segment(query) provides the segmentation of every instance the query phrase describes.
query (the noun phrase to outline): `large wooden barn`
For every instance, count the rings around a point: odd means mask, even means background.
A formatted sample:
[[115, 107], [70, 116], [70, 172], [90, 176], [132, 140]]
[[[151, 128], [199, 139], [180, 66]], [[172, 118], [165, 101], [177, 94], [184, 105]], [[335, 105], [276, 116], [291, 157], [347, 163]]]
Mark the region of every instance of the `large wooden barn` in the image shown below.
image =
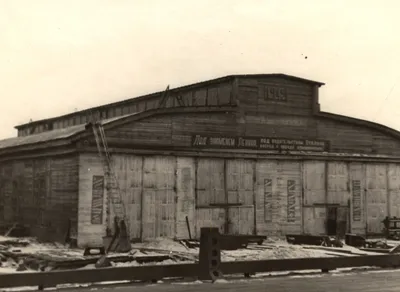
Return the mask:
[[0, 220], [7, 224], [16, 222], [28, 226], [31, 234], [45, 240], [63, 240], [68, 230], [75, 232], [79, 246], [100, 243], [105, 234], [107, 211], [107, 193], [104, 183], [104, 173], [92, 131], [85, 128], [85, 124], [95, 115], [101, 118], [122, 192], [130, 238], [144, 240], [160, 237], [188, 238], [186, 220], [187, 216], [193, 233], [198, 238], [201, 226], [218, 226], [222, 232], [232, 234], [334, 234], [338, 231], [370, 235], [382, 233], [382, 220], [387, 216], [400, 216], [400, 133], [387, 127], [370, 122], [320, 111], [318, 94], [321, 83], [282, 74], [236, 75], [198, 83], [40, 121], [18, 126], [18, 137], [0, 141]]

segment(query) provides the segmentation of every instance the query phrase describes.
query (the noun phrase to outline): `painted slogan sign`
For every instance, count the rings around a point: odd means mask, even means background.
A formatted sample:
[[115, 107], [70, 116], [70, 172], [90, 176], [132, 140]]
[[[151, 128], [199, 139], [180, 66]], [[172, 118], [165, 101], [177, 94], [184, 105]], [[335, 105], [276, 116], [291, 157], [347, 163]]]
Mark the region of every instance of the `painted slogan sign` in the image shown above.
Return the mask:
[[192, 138], [192, 147], [215, 148], [247, 149], [252, 149], [276, 151], [296, 151], [319, 152], [325, 152], [329, 151], [329, 145], [328, 141], [320, 140], [298, 139], [277, 138], [267, 137], [221, 137], [212, 136], [194, 135]]

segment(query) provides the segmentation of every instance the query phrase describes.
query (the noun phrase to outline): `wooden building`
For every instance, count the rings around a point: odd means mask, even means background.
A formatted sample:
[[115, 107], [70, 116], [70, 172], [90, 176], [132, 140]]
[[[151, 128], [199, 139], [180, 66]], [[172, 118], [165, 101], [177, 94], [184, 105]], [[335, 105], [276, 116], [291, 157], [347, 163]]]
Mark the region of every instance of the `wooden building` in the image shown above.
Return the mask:
[[188, 217], [193, 234], [198, 237], [201, 226], [218, 226], [222, 232], [248, 234], [285, 234], [289, 233], [330, 234], [349, 231], [360, 234], [382, 234], [382, 221], [385, 216], [400, 216], [400, 133], [379, 124], [320, 111], [318, 94], [321, 83], [282, 74], [259, 75], [235, 75], [190, 85], [62, 116], [18, 126], [18, 137], [0, 141], [0, 220], [6, 223], [18, 222], [29, 226], [31, 234], [46, 240], [63, 240], [69, 229], [74, 231], [80, 246], [100, 242], [105, 234], [107, 211], [107, 194], [104, 184], [104, 175], [92, 131], [85, 129], [85, 124], [95, 115], [101, 118], [122, 191], [130, 238], [144, 240], [160, 237], [187, 238], [186, 217]]

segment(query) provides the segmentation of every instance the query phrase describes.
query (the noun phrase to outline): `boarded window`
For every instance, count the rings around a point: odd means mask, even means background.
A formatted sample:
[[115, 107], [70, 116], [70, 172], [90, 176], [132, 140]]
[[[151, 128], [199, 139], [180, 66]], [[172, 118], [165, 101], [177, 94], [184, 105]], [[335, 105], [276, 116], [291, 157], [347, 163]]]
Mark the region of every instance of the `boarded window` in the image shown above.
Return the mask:
[[130, 107], [130, 113], [136, 113], [137, 111], [137, 104], [131, 104]]
[[353, 205], [352, 203], [353, 211], [353, 221], [361, 221], [361, 184], [360, 180], [354, 180], [352, 181], [353, 199]]
[[265, 179], [264, 182], [264, 216], [265, 222], [271, 222], [272, 220], [272, 180], [270, 179]]
[[125, 105], [123, 108], [123, 115], [125, 115], [129, 114], [129, 111], [130, 109], [128, 105]]
[[138, 112], [146, 111], [145, 110], [145, 102], [140, 102], [138, 105]]
[[295, 196], [295, 181], [293, 180], [288, 180], [287, 183], [287, 221], [290, 222], [295, 222], [295, 207], [296, 203]]
[[121, 107], [117, 107], [116, 110], [116, 115], [117, 117], [122, 115], [122, 108]]
[[114, 108], [110, 108], [108, 111], [108, 118], [112, 118], [115, 117], [115, 109]]
[[104, 176], [93, 176], [92, 191], [92, 198], [91, 219], [91, 223], [94, 224], [102, 224], [103, 220], [103, 208], [104, 186]]

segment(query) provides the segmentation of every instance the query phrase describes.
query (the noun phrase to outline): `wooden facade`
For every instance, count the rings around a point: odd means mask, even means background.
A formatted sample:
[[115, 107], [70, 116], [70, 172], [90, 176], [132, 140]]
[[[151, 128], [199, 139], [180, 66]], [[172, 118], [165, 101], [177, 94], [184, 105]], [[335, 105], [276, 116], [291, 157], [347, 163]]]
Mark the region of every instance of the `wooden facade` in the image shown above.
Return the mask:
[[[198, 237], [202, 226], [215, 226], [225, 233], [281, 235], [290, 233], [329, 234], [349, 232], [372, 235], [382, 233], [382, 221], [385, 216], [400, 216], [400, 133], [378, 124], [342, 116], [321, 112], [318, 99], [318, 88], [323, 84], [281, 74], [232, 76], [184, 87], [99, 108], [115, 168], [122, 192], [129, 233], [132, 240], [146, 240], [159, 237], [188, 238], [186, 218], [188, 218], [194, 236]], [[21, 137], [0, 142], [0, 202], [4, 202], [0, 211], [0, 219], [6, 222], [21, 221], [31, 224], [34, 235], [61, 234], [65, 231], [64, 222], [68, 217], [74, 221], [79, 246], [100, 243], [105, 233], [108, 215], [113, 216], [107, 197], [103, 172], [92, 133], [82, 125], [89, 119], [80, 112], [40, 122], [54, 124], [53, 129], [32, 135], [38, 124], [19, 127]]]
[[78, 155], [66, 155], [55, 157], [37, 158], [9, 161], [0, 164], [0, 197], [1, 205], [0, 214], [1, 226], [5, 223], [16, 223], [30, 227], [31, 234], [45, 240], [65, 241], [65, 238], [69, 228], [72, 234], [76, 235], [77, 229], [78, 186]]

